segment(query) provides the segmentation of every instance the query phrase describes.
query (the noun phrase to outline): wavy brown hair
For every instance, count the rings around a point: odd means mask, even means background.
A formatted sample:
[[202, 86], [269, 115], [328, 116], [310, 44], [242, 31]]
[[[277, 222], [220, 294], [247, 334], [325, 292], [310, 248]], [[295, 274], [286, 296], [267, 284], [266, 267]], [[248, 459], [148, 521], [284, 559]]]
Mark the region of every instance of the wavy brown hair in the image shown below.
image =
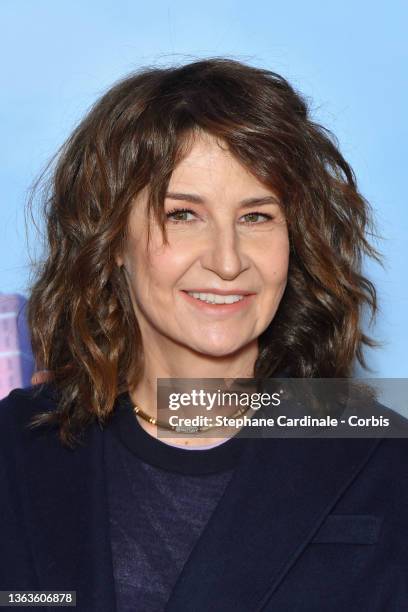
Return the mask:
[[279, 195], [287, 222], [290, 240], [289, 274], [286, 289], [273, 321], [260, 337], [254, 376], [269, 377], [283, 368], [293, 377], [351, 377], [355, 357], [366, 370], [362, 347], [381, 345], [361, 331], [362, 308], [369, 307], [372, 322], [378, 309], [375, 286], [361, 273], [363, 255], [382, 261], [380, 254], [367, 240], [374, 227], [370, 206], [358, 191], [354, 172], [341, 154], [335, 136], [312, 120], [305, 99], [279, 74], [226, 58], [210, 58], [175, 67], [144, 68], [118, 82], [98, 100], [59, 151], [43, 196], [47, 231], [47, 256], [39, 267], [29, 297], [28, 316], [37, 368], [51, 371], [58, 396], [57, 410], [36, 415], [31, 424], [58, 423], [62, 443], [73, 447], [83, 429], [92, 421], [105, 422], [112, 411], [116, 397], [141, 378], [143, 357], [141, 338], [123, 271], [114, 262], [125, 241], [130, 210], [138, 193], [147, 185], [149, 195], [148, 210], [159, 222], [166, 242], [164, 198], [172, 171], [187, 152], [192, 133], [202, 130], [224, 141], [238, 161], [244, 164], [259, 180]]

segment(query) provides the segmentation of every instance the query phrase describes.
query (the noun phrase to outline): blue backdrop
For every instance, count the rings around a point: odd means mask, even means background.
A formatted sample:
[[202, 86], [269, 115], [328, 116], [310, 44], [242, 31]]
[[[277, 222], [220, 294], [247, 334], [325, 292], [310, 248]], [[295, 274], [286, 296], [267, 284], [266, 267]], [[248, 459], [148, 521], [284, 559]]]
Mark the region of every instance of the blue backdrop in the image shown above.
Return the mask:
[[[322, 0], [286, 2], [247, 2], [208, 0], [204, 3], [155, 1], [146, 3], [124, 0], [98, 0], [54, 2], [50, 0], [3, 0], [0, 6], [1, 30], [0, 50], [3, 63], [1, 74], [3, 95], [0, 102], [2, 133], [1, 160], [0, 267], [0, 292], [26, 294], [29, 269], [23, 212], [29, 186], [92, 102], [116, 79], [142, 65], [182, 62], [213, 55], [227, 56], [282, 73], [310, 99], [315, 119], [333, 131], [339, 139], [342, 151], [355, 169], [361, 191], [374, 207], [379, 231], [384, 239], [373, 243], [386, 255], [386, 269], [367, 264], [366, 271], [378, 288], [381, 308], [377, 324], [367, 331], [386, 343], [384, 349], [367, 351], [368, 362], [375, 372], [367, 376], [403, 377], [407, 375], [406, 359], [407, 261], [405, 244], [408, 228], [406, 197], [407, 85], [406, 81], [408, 4], [404, 0], [385, 3], [345, 0], [341, 3], [328, 3]], [[32, 251], [36, 253], [36, 242], [30, 229]]]

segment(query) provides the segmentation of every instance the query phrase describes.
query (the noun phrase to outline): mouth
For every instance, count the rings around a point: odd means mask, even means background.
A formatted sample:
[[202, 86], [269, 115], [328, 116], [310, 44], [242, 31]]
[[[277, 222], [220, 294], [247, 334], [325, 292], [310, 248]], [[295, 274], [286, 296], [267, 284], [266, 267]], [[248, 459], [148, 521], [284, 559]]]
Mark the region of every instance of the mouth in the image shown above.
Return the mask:
[[242, 292], [206, 292], [182, 290], [181, 293], [188, 303], [210, 314], [216, 313], [221, 314], [231, 314], [240, 310], [248, 306], [254, 297], [256, 293]]
[[211, 303], [223, 304], [224, 303], [231, 303], [243, 298], [254, 293], [250, 291], [242, 289], [227, 290], [200, 288], [196, 288], [188, 290], [183, 290], [191, 296], [206, 302]]

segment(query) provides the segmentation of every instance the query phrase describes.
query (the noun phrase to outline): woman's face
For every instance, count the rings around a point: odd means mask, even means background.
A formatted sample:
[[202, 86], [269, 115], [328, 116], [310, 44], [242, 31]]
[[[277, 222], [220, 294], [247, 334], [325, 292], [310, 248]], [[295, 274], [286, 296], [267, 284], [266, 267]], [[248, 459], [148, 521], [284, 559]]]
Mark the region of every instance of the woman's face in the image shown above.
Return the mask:
[[[208, 356], [227, 356], [253, 342], [267, 327], [274, 317], [286, 286], [289, 255], [289, 242], [286, 222], [275, 195], [252, 175], [227, 151], [225, 145], [221, 148], [214, 137], [204, 134], [196, 138], [189, 153], [174, 170], [169, 184], [165, 207], [169, 245], [164, 246], [160, 226], [153, 220], [149, 249], [147, 249], [147, 232], [146, 191], [142, 192], [136, 199], [130, 216], [128, 237], [124, 252], [116, 261], [125, 267], [136, 315], [141, 331], [144, 346], [158, 345], [168, 348], [168, 343], [183, 346]], [[225, 300], [227, 293], [232, 304], [207, 304], [205, 300]]]

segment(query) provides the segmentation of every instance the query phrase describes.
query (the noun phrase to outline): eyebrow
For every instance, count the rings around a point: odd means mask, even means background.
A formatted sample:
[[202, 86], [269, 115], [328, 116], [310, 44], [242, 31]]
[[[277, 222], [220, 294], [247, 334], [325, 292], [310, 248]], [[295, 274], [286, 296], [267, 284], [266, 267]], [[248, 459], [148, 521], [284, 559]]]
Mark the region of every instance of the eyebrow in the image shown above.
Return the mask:
[[[239, 203], [242, 207], [247, 208], [257, 205], [261, 206], [268, 204], [275, 204], [279, 205], [280, 203], [277, 197], [272, 195], [267, 195], [269, 196], [247, 198], [240, 201]], [[205, 204], [205, 199], [200, 196], [194, 194], [175, 192], [167, 192], [165, 197], [171, 199], [183, 201], [199, 204]]]

